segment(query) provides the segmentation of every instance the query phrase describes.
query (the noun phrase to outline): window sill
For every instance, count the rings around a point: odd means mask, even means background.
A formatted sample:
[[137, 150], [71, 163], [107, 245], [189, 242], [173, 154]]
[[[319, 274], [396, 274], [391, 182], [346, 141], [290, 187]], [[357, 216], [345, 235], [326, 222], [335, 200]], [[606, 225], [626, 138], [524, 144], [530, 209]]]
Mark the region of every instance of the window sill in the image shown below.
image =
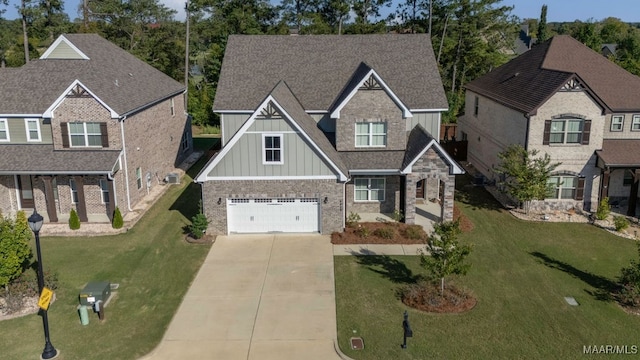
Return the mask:
[[567, 144], [565, 143], [559, 144], [561, 143], [557, 143], [551, 144], [551, 143], [547, 146], [554, 147], [574, 147], [587, 146], [589, 145], [584, 145], [577, 143], [571, 143]]

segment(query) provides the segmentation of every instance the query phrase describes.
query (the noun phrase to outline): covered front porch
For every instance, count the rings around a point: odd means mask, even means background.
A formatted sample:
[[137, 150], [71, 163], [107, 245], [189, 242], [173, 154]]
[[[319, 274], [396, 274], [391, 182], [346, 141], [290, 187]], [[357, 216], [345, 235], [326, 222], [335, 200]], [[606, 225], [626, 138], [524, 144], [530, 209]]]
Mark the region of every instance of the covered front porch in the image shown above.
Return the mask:
[[[441, 206], [436, 202], [428, 201], [416, 204], [416, 213], [414, 223], [423, 227], [427, 234], [431, 234], [433, 230], [433, 224], [441, 222]], [[375, 213], [363, 213], [359, 214], [362, 222], [394, 222], [393, 214], [389, 213]]]
[[596, 151], [597, 159], [597, 165], [601, 170], [601, 175], [602, 179], [598, 197], [600, 201], [608, 197], [612, 212], [619, 213], [627, 216], [636, 217], [640, 206], [640, 202], [638, 199], [640, 183], [640, 140], [623, 139], [603, 140], [603, 149]]

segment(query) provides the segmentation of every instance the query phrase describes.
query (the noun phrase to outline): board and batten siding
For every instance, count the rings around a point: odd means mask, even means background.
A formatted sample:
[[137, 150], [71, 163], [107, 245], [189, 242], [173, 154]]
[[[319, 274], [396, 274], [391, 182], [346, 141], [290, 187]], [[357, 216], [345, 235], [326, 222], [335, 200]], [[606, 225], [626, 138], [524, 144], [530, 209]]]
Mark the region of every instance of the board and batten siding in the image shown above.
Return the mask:
[[[212, 170], [207, 175], [212, 177], [293, 176], [331, 176], [335, 175], [333, 171], [302, 136], [283, 119], [257, 119]], [[264, 133], [282, 134], [283, 140], [283, 164], [263, 165], [263, 137]]]
[[428, 132], [435, 138], [438, 139], [440, 127], [440, 112], [435, 112], [421, 113], [413, 112], [413, 117], [406, 119], [407, 131], [411, 131], [418, 123]]
[[10, 144], [52, 144], [52, 133], [50, 121], [48, 119], [46, 122], [42, 119], [39, 119], [40, 132], [41, 140], [40, 142], [27, 141], [27, 133], [25, 123], [25, 118], [7, 118], [7, 125], [9, 130]]
[[221, 116], [222, 134], [221, 145], [224, 146], [228, 143], [233, 136], [240, 128], [249, 118], [252, 114], [232, 114], [222, 113]]
[[61, 41], [51, 52], [47, 57], [47, 59], [83, 59], [83, 57], [75, 50], [64, 41]]

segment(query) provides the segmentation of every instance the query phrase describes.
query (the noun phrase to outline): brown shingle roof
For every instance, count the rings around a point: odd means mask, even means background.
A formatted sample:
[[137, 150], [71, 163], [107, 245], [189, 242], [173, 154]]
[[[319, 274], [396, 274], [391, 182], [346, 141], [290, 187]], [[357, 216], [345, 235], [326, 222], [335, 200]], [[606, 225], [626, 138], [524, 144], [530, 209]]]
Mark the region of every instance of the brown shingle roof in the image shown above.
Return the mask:
[[584, 84], [597, 101], [601, 102], [610, 110], [619, 112], [640, 110], [640, 78], [628, 72], [604, 57], [569, 36], [559, 35], [546, 42], [536, 46], [531, 50], [466, 85], [467, 89], [497, 101], [525, 113], [532, 113], [562, 86], [572, 78], [576, 78]]
[[42, 174], [63, 172], [68, 173], [81, 172], [85, 174], [94, 173], [111, 173], [112, 170], [120, 154], [120, 150], [65, 150], [55, 151], [52, 145], [10, 145], [2, 145], [2, 156], [0, 156], [0, 172], [12, 174], [28, 172]]
[[183, 85], [105, 39], [95, 34], [64, 34], [65, 37], [90, 58], [90, 60], [36, 59], [18, 69], [0, 72], [0, 81], [3, 85], [0, 91], [0, 114], [41, 114], [77, 79], [99, 98], [120, 115], [128, 113], [185, 90]]
[[602, 150], [597, 150], [596, 153], [604, 162], [606, 166], [617, 167], [636, 166], [640, 166], [640, 140], [634, 139], [605, 139], [603, 141]]
[[254, 110], [278, 81], [285, 80], [305, 110], [327, 111], [346, 86], [362, 62], [374, 69], [403, 102], [411, 109], [440, 109], [448, 107], [429, 38], [426, 34], [380, 34], [376, 35], [307, 35], [301, 36], [247, 35], [231, 35], [227, 44], [214, 104], [214, 111]]

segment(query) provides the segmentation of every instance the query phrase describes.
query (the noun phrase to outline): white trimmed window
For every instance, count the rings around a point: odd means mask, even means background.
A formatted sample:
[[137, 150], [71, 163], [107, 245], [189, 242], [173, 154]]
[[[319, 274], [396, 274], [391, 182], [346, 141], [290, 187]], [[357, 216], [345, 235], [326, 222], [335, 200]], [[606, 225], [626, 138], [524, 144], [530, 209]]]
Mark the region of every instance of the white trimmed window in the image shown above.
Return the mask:
[[77, 204], [78, 202], [78, 197], [77, 186], [75, 180], [72, 178], [69, 179], [69, 184], [70, 188], [71, 196], [72, 203]]
[[576, 195], [576, 191], [578, 184], [578, 177], [570, 175], [563, 175], [561, 176], [553, 176], [549, 178], [548, 183], [549, 187], [549, 191], [546, 198], [555, 199], [575, 199]]
[[99, 184], [101, 192], [101, 200], [103, 204], [108, 204], [109, 202], [109, 192], [108, 181], [105, 179], [99, 179]]
[[4, 119], [0, 119], [0, 141], [10, 141], [9, 131], [8, 126], [8, 122], [6, 118], [2, 118]]
[[354, 196], [356, 202], [375, 201], [384, 201], [385, 197], [385, 178], [357, 178], [354, 180], [355, 186], [355, 192]]
[[102, 147], [102, 136], [100, 127], [100, 123], [84, 122], [69, 122], [68, 127], [71, 147]]
[[615, 132], [623, 131], [624, 125], [624, 116], [620, 115], [618, 116], [612, 116], [610, 131]]
[[41, 139], [40, 124], [39, 119], [31, 118], [27, 118], [29, 119], [25, 119], [25, 125], [27, 137], [27, 141], [32, 142], [37, 142], [41, 141]]
[[551, 121], [549, 143], [554, 144], [580, 144], [582, 140], [583, 126], [583, 120], [579, 119], [568, 119], [564, 120], [555, 120]]
[[142, 176], [141, 169], [142, 168], [138, 167], [136, 169], [136, 178], [137, 188], [138, 190], [142, 188]]
[[263, 134], [263, 164], [283, 164], [283, 158], [282, 154], [283, 144], [282, 145], [283, 136], [280, 134]]
[[386, 140], [387, 136], [386, 129], [386, 123], [382, 122], [363, 122], [355, 124], [356, 142], [356, 147], [382, 147], [386, 146]]
[[640, 131], [640, 115], [633, 115], [631, 129], [631, 131]]

